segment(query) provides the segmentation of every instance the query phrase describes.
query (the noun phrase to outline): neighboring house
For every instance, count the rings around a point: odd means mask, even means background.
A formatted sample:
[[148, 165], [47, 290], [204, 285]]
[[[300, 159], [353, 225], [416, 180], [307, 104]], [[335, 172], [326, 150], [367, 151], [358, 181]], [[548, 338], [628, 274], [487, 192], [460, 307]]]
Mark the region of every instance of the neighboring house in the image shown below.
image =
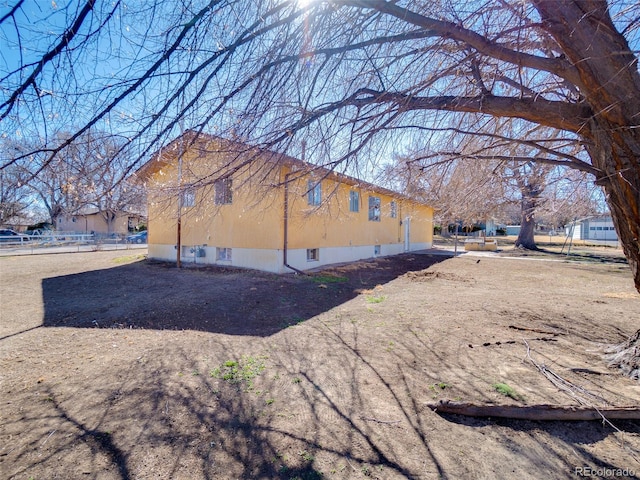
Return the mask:
[[618, 241], [618, 237], [611, 216], [605, 215], [604, 216], [588, 217], [569, 224], [565, 225], [565, 230], [566, 236], [578, 240], [591, 240]]
[[125, 235], [135, 230], [137, 226], [145, 222], [146, 218], [142, 215], [128, 212], [119, 212], [112, 221], [108, 224], [104, 214], [95, 209], [91, 209], [84, 212], [73, 215], [60, 215], [54, 228], [58, 231], [80, 233], [93, 233], [99, 235], [119, 234]]
[[519, 225], [508, 225], [505, 227], [506, 233], [506, 235], [511, 236], [518, 236], [520, 232], [521, 226]]
[[[188, 132], [162, 149], [138, 171], [138, 176], [148, 184], [149, 258], [177, 261], [178, 229], [180, 233], [180, 261], [237, 266], [279, 273], [310, 269], [323, 265], [354, 261], [359, 259], [397, 254], [431, 247], [433, 231], [433, 209], [402, 195], [341, 174], [318, 168], [299, 160], [269, 151], [255, 149], [241, 143], [203, 134]], [[178, 210], [178, 197], [183, 205]]]

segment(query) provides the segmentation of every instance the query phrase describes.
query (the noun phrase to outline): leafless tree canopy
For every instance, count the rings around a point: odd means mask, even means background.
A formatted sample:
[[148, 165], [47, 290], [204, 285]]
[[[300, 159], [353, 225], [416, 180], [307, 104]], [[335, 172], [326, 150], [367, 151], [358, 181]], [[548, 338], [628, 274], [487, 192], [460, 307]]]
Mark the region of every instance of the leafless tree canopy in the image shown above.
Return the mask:
[[[576, 218], [596, 213], [603, 207], [598, 204], [600, 189], [589, 181], [587, 172], [536, 160], [546, 153], [528, 142], [513, 141], [519, 135], [508, 132], [514, 127], [512, 119], [505, 122], [495, 122], [490, 134], [487, 123], [484, 134], [471, 135], [454, 131], [438, 142], [432, 142], [426, 151], [421, 149], [397, 157], [395, 163], [385, 166], [383, 178], [393, 188], [401, 190], [434, 206], [437, 220], [444, 226], [456, 222], [469, 226], [491, 219], [497, 222], [522, 225], [516, 245], [528, 248], [536, 248], [534, 237], [536, 223], [541, 222], [552, 228], [560, 227]], [[577, 158], [582, 154], [580, 143], [567, 141], [563, 151]], [[544, 129], [538, 126], [538, 136], [556, 140], [562, 132], [552, 129]]]
[[[456, 0], [402, 1], [366, 0], [268, 0], [257, 2], [243, 0], [126, 3], [93, 0], [61, 6], [14, 0], [0, 14], [3, 47], [0, 60], [0, 120], [2, 137], [27, 141], [51, 161], [94, 126], [126, 137], [132, 146], [131, 169], [184, 127], [239, 138], [251, 144], [299, 156], [302, 139], [307, 140], [307, 160], [367, 177], [375, 165], [408, 148], [426, 147], [454, 133], [493, 135], [496, 142], [519, 142], [537, 151], [535, 161], [566, 166], [592, 174], [604, 188], [626, 253], [640, 289], [640, 164], [640, 77], [637, 64], [639, 3], [625, 0], [510, 0], [475, 2]], [[506, 133], [494, 129], [493, 117], [514, 120]], [[550, 138], [539, 125], [563, 132]], [[501, 155], [517, 161], [517, 151], [504, 150]], [[20, 155], [2, 159], [5, 167], [20, 159]], [[73, 134], [62, 138], [58, 133], [71, 130]]]

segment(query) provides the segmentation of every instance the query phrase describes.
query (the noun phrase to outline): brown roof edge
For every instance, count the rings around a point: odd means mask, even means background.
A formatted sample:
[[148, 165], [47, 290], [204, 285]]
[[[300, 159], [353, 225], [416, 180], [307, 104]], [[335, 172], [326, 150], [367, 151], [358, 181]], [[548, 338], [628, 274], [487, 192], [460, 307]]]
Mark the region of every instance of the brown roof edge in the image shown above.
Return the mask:
[[[182, 136], [177, 137], [154, 153], [149, 161], [136, 170], [135, 175], [142, 180], [146, 180], [157, 171], [170, 163], [176, 157], [180, 139], [184, 137], [190, 140], [188, 148], [201, 141], [217, 141], [232, 147], [237, 147], [247, 151], [256, 150], [260, 153], [267, 153], [269, 161], [277, 162], [292, 169], [296, 168], [305, 173], [316, 172], [324, 177], [369, 191], [396, 197], [421, 205], [430, 207], [430, 205], [404, 194], [332, 170], [325, 167], [312, 164], [279, 152], [252, 146], [240, 141], [234, 140], [203, 132], [198, 132], [188, 129]], [[169, 154], [168, 162], [164, 159]]]

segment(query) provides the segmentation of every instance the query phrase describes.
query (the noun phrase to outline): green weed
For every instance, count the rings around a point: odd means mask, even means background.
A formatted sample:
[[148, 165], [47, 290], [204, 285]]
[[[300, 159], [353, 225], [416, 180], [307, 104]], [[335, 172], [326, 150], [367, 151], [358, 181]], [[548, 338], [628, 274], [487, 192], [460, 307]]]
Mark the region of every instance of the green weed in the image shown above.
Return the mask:
[[309, 453], [306, 451], [302, 451], [298, 453], [300, 454], [299, 455], [306, 461], [312, 462], [314, 460], [314, 456]]
[[367, 296], [366, 299], [367, 303], [377, 304], [378, 303], [382, 303], [386, 298], [386, 296]]
[[497, 392], [503, 395], [511, 398], [518, 401], [523, 400], [523, 396], [516, 392], [512, 387], [507, 384], [503, 383], [494, 383], [492, 386]]
[[212, 370], [209, 374], [213, 377], [221, 379], [233, 384], [245, 382], [251, 384], [251, 380], [259, 376], [266, 367], [264, 361], [266, 357], [261, 357], [243, 356], [240, 361], [230, 360], [226, 361], [220, 366]]

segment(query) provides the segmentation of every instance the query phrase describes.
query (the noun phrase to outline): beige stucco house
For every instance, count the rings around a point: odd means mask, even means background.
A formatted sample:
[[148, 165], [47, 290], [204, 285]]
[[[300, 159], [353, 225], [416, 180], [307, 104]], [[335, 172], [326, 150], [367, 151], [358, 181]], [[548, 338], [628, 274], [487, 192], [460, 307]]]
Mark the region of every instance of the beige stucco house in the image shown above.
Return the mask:
[[83, 233], [101, 235], [109, 235], [114, 234], [125, 235], [130, 233], [141, 224], [145, 222], [146, 218], [142, 215], [136, 213], [126, 212], [119, 212], [107, 222], [108, 215], [95, 209], [71, 215], [62, 215], [57, 218], [55, 229], [60, 232], [66, 232]]
[[148, 202], [149, 258], [176, 261], [180, 248], [180, 261], [245, 267], [280, 273], [310, 269], [325, 265], [428, 248], [432, 245], [433, 209], [398, 193], [279, 154], [249, 147], [242, 143], [208, 135], [188, 132], [162, 149], [138, 171], [138, 175], [148, 186]]

